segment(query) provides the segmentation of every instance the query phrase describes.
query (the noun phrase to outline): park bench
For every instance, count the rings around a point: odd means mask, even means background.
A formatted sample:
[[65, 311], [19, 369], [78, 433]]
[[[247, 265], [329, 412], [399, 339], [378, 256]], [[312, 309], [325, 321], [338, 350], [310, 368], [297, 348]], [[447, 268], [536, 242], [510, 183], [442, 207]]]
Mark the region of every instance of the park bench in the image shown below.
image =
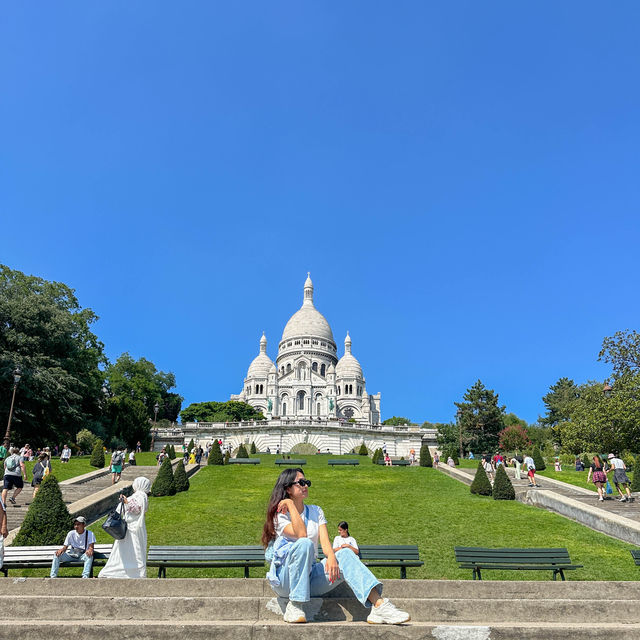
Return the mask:
[[[15, 547], [9, 546], [4, 548], [4, 563], [0, 570], [7, 578], [9, 569], [24, 569], [51, 568], [52, 560], [54, 553], [63, 545], [49, 545], [45, 546], [21, 546]], [[93, 567], [100, 566], [104, 566], [109, 557], [112, 548], [112, 544], [94, 544], [94, 557], [91, 574], [93, 578]], [[61, 563], [60, 567], [83, 567], [84, 562], [79, 559], [75, 561]]]
[[[359, 548], [361, 561], [368, 567], [396, 567], [400, 568], [400, 575], [401, 579], [407, 579], [406, 571], [407, 567], [420, 567], [425, 563], [419, 559], [419, 551], [417, 545], [361, 545]], [[319, 554], [319, 559], [323, 559], [324, 555], [320, 549]]]
[[328, 465], [333, 466], [355, 466], [359, 465], [360, 461], [356, 459], [328, 459]]
[[[400, 460], [392, 459], [391, 462], [392, 462], [392, 466], [410, 466], [411, 464], [412, 463], [408, 460]], [[380, 458], [377, 464], [381, 465], [385, 465], [384, 458]]]
[[283, 465], [302, 466], [306, 464], [306, 460], [302, 459], [276, 459], [275, 464], [280, 466]]
[[640, 549], [634, 549], [630, 550], [632, 556], [637, 566], [640, 566]]
[[228, 464], [260, 464], [260, 459], [258, 458], [231, 458], [228, 460]]
[[476, 547], [454, 547], [456, 561], [460, 563], [459, 569], [473, 569], [473, 579], [482, 579], [480, 570], [553, 570], [553, 580], [556, 580], [558, 574], [565, 580], [564, 571], [582, 568], [582, 565], [575, 565], [571, 563], [567, 548], [503, 548], [499, 549]]
[[166, 571], [167, 567], [200, 568], [213, 568], [244, 567], [244, 578], [249, 578], [249, 567], [264, 567], [265, 563], [264, 550], [262, 546], [150, 546], [147, 559], [147, 566], [158, 567], [158, 578], [166, 577]]

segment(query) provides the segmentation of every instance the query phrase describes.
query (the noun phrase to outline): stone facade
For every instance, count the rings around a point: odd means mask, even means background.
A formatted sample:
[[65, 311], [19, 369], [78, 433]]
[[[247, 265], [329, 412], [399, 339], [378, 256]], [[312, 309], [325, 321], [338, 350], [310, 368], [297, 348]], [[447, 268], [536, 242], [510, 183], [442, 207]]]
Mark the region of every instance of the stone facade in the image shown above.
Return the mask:
[[269, 421], [278, 419], [299, 418], [342, 421], [355, 420], [356, 424], [376, 425], [380, 424], [380, 393], [370, 396], [366, 389], [366, 381], [360, 364], [351, 352], [352, 340], [347, 332], [344, 355], [338, 360], [336, 346], [330, 326], [324, 316], [315, 308], [313, 300], [314, 288], [309, 273], [304, 286], [302, 306], [287, 322], [281, 338], [275, 363], [267, 356], [267, 340], [265, 334], [261, 337], [259, 354], [250, 364], [242, 391], [236, 395], [231, 395], [231, 400], [246, 402], [262, 412]]

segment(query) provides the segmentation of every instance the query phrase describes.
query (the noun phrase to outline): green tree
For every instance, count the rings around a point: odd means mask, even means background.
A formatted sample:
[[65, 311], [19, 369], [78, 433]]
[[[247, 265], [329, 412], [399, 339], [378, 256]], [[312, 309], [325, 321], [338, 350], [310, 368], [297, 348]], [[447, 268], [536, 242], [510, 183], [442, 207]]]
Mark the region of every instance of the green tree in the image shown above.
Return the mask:
[[144, 449], [148, 448], [150, 441], [150, 423], [143, 402], [135, 398], [124, 396], [115, 396], [107, 400], [105, 416], [108, 426], [107, 433], [111, 436], [108, 443], [111, 448], [124, 442], [128, 448], [135, 448], [137, 441], [141, 442]]
[[20, 546], [60, 545], [64, 542], [66, 535], [73, 527], [73, 520], [64, 501], [57, 480], [54, 475], [50, 474], [43, 479], [38, 492], [30, 505], [13, 545]]
[[174, 475], [174, 481], [176, 493], [186, 491], [190, 488], [190, 483], [186, 473], [184, 464], [178, 462]]
[[505, 427], [514, 425], [518, 425], [526, 429], [528, 426], [527, 422], [523, 419], [519, 418], [515, 413], [511, 412], [504, 415], [503, 420]]
[[456, 451], [456, 458], [459, 454], [460, 442], [462, 438], [463, 450], [468, 450], [469, 437], [468, 433], [460, 429], [461, 425], [450, 423], [424, 423], [423, 426], [430, 425], [426, 428], [438, 428], [437, 439], [438, 448], [444, 452]]
[[263, 414], [247, 403], [235, 401], [219, 402], [210, 401], [191, 404], [180, 412], [180, 418], [183, 425], [189, 422], [233, 422], [255, 420], [265, 420]]
[[368, 455], [368, 450], [365, 444], [363, 443], [362, 443], [359, 449], [359, 455]]
[[250, 452], [251, 454], [255, 454], [257, 453], [257, 449], [255, 443], [256, 442], [251, 442]]
[[176, 456], [175, 446], [171, 444], [166, 448], [166, 452], [170, 460], [175, 460]]
[[176, 386], [175, 374], [157, 371], [155, 364], [143, 357], [136, 361], [129, 353], [123, 353], [114, 364], [108, 366], [105, 374], [107, 385], [112, 396], [119, 397], [125, 397], [137, 400], [143, 404], [146, 417], [150, 420], [155, 418], [154, 405], [158, 404], [158, 420], [165, 419], [172, 422], [176, 421], [180, 410], [183, 398], [177, 394], [170, 391]]
[[85, 453], [93, 450], [94, 445], [97, 438], [92, 432], [87, 429], [82, 429], [77, 433], [76, 438], [76, 442], [80, 450], [84, 451]]
[[428, 445], [423, 443], [420, 450], [420, 466], [425, 467], [433, 467], [433, 462]]
[[512, 424], [501, 431], [499, 435], [499, 446], [502, 451], [521, 451], [532, 445], [532, 443], [528, 436], [527, 432], [524, 427], [523, 427], [518, 424]]
[[573, 380], [563, 377], [551, 386], [549, 391], [542, 399], [546, 409], [546, 414], [538, 419], [543, 426], [551, 427], [555, 427], [562, 422], [570, 419], [572, 405], [578, 394], [578, 389]]
[[383, 453], [381, 448], [377, 448], [373, 454], [372, 459], [372, 464], [377, 464], [379, 460], [383, 457]]
[[92, 452], [90, 460], [90, 465], [96, 468], [101, 469], [105, 467], [104, 444], [102, 440], [98, 438], [95, 442]]
[[[630, 488], [632, 492], [640, 492], [640, 464], [636, 463], [633, 473]], [[636, 460], [639, 458], [636, 456]]]
[[492, 491], [492, 493], [494, 500], [515, 500], [515, 491], [510, 479], [509, 478], [503, 465], [499, 465], [496, 471], [496, 475]]
[[383, 421], [382, 425], [399, 426], [407, 425], [411, 424], [411, 420], [409, 418], [394, 416]]
[[187, 450], [190, 454], [193, 449], [194, 449], [195, 445], [193, 438], [189, 441], [189, 443], [187, 447]]
[[227, 449], [224, 456], [224, 465], [228, 465], [229, 464], [230, 456], [230, 451]]
[[627, 374], [635, 374], [640, 373], [640, 335], [634, 330], [626, 329], [615, 333], [614, 336], [604, 338], [598, 360], [608, 363], [612, 365], [614, 380]]
[[537, 471], [542, 471], [546, 469], [546, 464], [539, 448], [535, 447], [532, 453], [532, 457]]
[[13, 387], [13, 371], [17, 365], [21, 368], [22, 376], [17, 389], [12, 424], [12, 440], [21, 442], [46, 443], [75, 440], [76, 433], [84, 427], [97, 423], [100, 418], [100, 404], [103, 375], [100, 368], [106, 361], [103, 352], [103, 345], [90, 330], [97, 317], [91, 310], [82, 308], [73, 290], [63, 283], [47, 281], [0, 265], [0, 416], [8, 416]]
[[462, 402], [454, 403], [460, 411], [460, 423], [464, 432], [468, 434], [468, 448], [477, 453], [495, 451], [498, 447], [500, 431], [504, 428], [504, 419], [505, 407], [498, 404], [499, 399], [498, 394], [494, 391], [486, 388], [479, 379], [473, 386], [466, 391]]
[[236, 458], [249, 458], [249, 455], [243, 443], [239, 445], [236, 455]]
[[479, 461], [476, 473], [473, 481], [470, 487], [470, 492], [473, 494], [488, 496], [492, 494], [492, 489], [491, 484], [482, 465], [482, 461]]
[[224, 459], [221, 452], [218, 440], [214, 439], [211, 450], [208, 457], [208, 465], [224, 465]]
[[151, 495], [157, 497], [175, 495], [176, 489], [171, 461], [167, 456], [163, 461], [161, 466], [151, 488]]

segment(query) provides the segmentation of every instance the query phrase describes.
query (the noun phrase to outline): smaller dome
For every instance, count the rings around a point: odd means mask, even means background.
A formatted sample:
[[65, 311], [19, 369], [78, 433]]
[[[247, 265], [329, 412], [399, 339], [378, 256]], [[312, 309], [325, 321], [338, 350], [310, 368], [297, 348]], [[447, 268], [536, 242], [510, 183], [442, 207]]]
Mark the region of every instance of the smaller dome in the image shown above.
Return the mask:
[[256, 358], [250, 364], [247, 374], [247, 378], [259, 377], [260, 378], [266, 377], [267, 375], [275, 366], [266, 353], [267, 341], [264, 331], [262, 337], [260, 340], [260, 352]]
[[361, 366], [357, 359], [351, 354], [351, 339], [348, 332], [345, 341], [345, 353], [336, 366], [336, 372], [337, 378], [351, 378], [362, 379], [363, 375]]

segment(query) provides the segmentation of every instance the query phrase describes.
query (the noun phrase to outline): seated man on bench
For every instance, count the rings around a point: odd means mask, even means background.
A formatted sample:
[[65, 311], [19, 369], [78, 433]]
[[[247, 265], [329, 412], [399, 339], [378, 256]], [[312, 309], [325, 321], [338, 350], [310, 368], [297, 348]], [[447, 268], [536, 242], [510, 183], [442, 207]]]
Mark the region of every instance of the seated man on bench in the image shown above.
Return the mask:
[[84, 516], [78, 515], [74, 521], [74, 530], [68, 533], [63, 546], [55, 552], [52, 563], [50, 578], [56, 578], [57, 577], [60, 564], [66, 562], [83, 561], [84, 565], [82, 574], [82, 578], [89, 578], [93, 561], [93, 557], [94, 547], [96, 540], [94, 533], [86, 529], [86, 520]]

